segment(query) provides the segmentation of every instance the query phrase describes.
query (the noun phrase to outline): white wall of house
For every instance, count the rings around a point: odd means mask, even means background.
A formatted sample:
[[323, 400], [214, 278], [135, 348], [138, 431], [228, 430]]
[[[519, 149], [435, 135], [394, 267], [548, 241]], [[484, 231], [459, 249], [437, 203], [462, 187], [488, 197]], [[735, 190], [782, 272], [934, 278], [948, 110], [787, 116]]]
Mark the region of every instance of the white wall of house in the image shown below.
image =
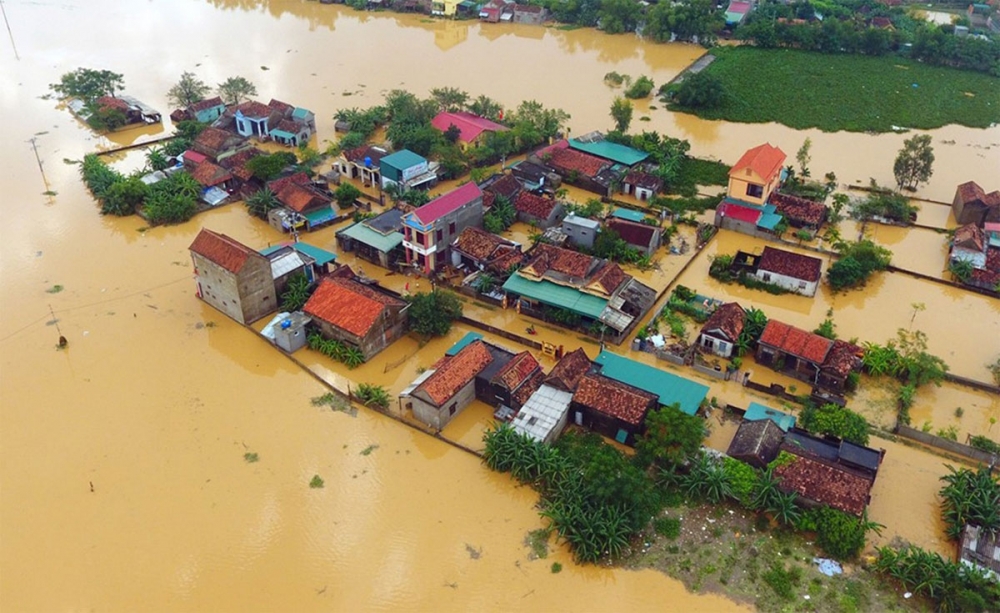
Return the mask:
[[475, 399], [474, 379], [440, 407], [437, 407], [419, 396], [419, 390], [408, 399], [412, 402], [412, 409], [416, 418], [438, 430], [442, 429]]
[[716, 355], [727, 358], [732, 355], [733, 345], [726, 341], [704, 334], [700, 334], [698, 340], [699, 345], [706, 348]]
[[810, 297], [814, 296], [817, 289], [818, 282], [814, 281], [805, 281], [792, 277], [763, 270], [757, 270], [756, 277], [762, 281], [774, 284], [793, 292]]

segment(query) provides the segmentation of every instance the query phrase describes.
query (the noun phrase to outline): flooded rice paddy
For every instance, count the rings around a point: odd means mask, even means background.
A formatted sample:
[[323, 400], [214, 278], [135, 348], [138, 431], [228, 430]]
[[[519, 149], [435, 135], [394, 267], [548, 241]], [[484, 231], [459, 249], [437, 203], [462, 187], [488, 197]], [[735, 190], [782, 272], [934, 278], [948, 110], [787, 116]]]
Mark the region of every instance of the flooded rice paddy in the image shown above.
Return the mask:
[[[364, 410], [353, 416], [310, 404], [327, 389], [265, 343], [195, 298], [187, 247], [202, 225], [260, 247], [283, 238], [235, 205], [208, 213], [183, 226], [147, 229], [139, 218], [101, 218], [70, 164], [86, 153], [163, 135], [169, 125], [97, 137], [45, 96], [48, 84], [79, 65], [124, 73], [128, 92], [166, 111], [165, 92], [185, 69], [213, 84], [238, 73], [256, 82], [262, 98], [278, 97], [316, 110], [321, 141], [332, 137], [332, 114], [338, 107], [374, 105], [388, 89], [400, 87], [420, 93], [445, 84], [492, 96], [511, 106], [529, 97], [571, 112], [573, 133], [609, 127], [611, 91], [601, 80], [611, 70], [668, 81], [702, 52], [697, 46], [647, 44], [632, 37], [607, 37], [592, 31], [435, 21], [413, 16], [370, 14], [297, 0], [142, 3], [68, 1], [56, 4], [4, 2], [13, 44], [0, 44], [0, 116], [5, 216], [0, 228], [0, 437], [0, 602], [5, 610], [344, 610], [646, 609], [729, 610], [735, 605], [715, 596], [688, 594], [679, 583], [658, 574], [573, 566], [562, 547], [544, 561], [529, 562], [523, 534], [540, 526], [534, 493], [482, 468], [474, 457], [382, 416]], [[928, 304], [916, 321], [956, 372], [982, 378], [989, 337], [998, 338], [997, 302], [887, 274], [860, 293], [811, 301], [770, 297], [714, 287], [704, 274], [711, 251], [743, 245], [723, 232], [680, 279], [685, 285], [739, 298], [787, 321], [812, 328], [832, 305], [841, 335], [883, 340], [908, 320], [910, 301]], [[891, 161], [904, 136], [800, 132], [773, 125], [733, 125], [650, 109], [645, 127], [692, 140], [693, 153], [733, 162], [746, 148], [767, 140], [793, 153], [807, 135], [813, 139], [813, 169], [834, 170], [842, 182], [891, 179]], [[899, 446], [888, 453], [886, 475], [905, 474], [907, 479], [880, 479], [873, 502], [872, 517], [917, 543], [937, 533], [932, 490], [942, 469], [939, 458]], [[952, 127], [931, 132], [940, 145], [933, 181], [919, 195], [948, 201], [957, 182], [973, 179], [987, 185], [997, 166], [1000, 131]], [[350, 375], [310, 352], [296, 354], [325, 379], [341, 388], [351, 381], [374, 381], [397, 391], [464, 331], [423, 345], [409, 337]], [[480, 407], [455, 422], [448, 434], [471, 446], [485, 411]], [[596, 345], [538, 325], [541, 336], [596, 353]], [[665, 286], [682, 264], [667, 259], [648, 279]], [[986, 423], [963, 397], [940, 402], [967, 406], [962, 423]], [[738, 389], [720, 386], [712, 392], [735, 404], [746, 399]], [[332, 249], [333, 229], [309, 236], [310, 242]], [[482, 310], [510, 325], [511, 313]], [[314, 474], [325, 480], [324, 489], [307, 487]], [[67, 351], [55, 350], [60, 333], [70, 341]], [[565, 564], [561, 575], [549, 572], [552, 560]], [[35, 136], [41, 170], [27, 141]], [[131, 153], [118, 163], [141, 164]], [[919, 402], [913, 420], [925, 418]]]

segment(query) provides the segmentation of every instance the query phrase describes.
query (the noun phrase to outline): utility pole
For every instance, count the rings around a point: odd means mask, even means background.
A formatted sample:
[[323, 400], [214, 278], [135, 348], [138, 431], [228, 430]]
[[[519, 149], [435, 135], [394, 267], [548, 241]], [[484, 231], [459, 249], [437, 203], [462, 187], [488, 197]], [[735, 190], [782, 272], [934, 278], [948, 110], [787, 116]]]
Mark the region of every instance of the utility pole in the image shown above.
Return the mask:
[[5, 9], [5, 4], [3, 0], [0, 0], [0, 13], [2, 13], [12, 46], [13, 52], [14, 50], [15, 59], [19, 61], [19, 56], [14, 39], [8, 18]]
[[40, 158], [37, 148], [37, 138], [33, 136], [28, 142], [31, 144], [33, 151], [45, 188], [46, 195], [50, 196], [51, 192], [47, 178], [44, 172], [43, 164]]
[[61, 331], [58, 325], [58, 321], [51, 306], [52, 305], [48, 305], [52, 319], [51, 321], [56, 328], [59, 335], [58, 346], [60, 349], [68, 347], [68, 341], [61, 333]]

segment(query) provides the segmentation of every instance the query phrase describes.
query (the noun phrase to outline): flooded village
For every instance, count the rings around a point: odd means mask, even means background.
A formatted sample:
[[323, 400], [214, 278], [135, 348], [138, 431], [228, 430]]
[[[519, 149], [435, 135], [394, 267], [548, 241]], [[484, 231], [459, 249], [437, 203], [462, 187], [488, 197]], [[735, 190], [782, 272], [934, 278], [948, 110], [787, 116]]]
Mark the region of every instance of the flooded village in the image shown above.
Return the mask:
[[[692, 610], [925, 610], [932, 601], [880, 576], [878, 547], [910, 546], [997, 572], [982, 556], [993, 539], [942, 518], [942, 487], [950, 469], [992, 464], [1000, 442], [1000, 128], [947, 127], [877, 134], [719, 121], [667, 110], [656, 96], [630, 102], [635, 118], [622, 129], [607, 111], [623, 92], [605, 78], [612, 71], [668, 84], [705, 53], [703, 47], [538, 24], [539, 13], [492, 2], [466, 21], [299, 1], [191, 0], [165, 6], [5, 4], [12, 43], [1, 51], [8, 223], [0, 226], [2, 499], [0, 518], [0, 605], [11, 610], [77, 609], [234, 610], [664, 608]], [[642, 529], [590, 558], [571, 521], [558, 518], [561, 462], [587, 462], [587, 453], [656, 482], [657, 500]], [[906, 140], [926, 133], [934, 150], [934, 173], [903, 198], [894, 192], [893, 160]], [[124, 74], [117, 92], [85, 104], [51, 95], [48, 86], [79, 66]], [[874, 525], [852, 555], [837, 555], [822, 521]], [[187, 104], [175, 105], [167, 93], [184, 72], [212, 86]], [[556, 473], [538, 477], [502, 448], [550, 458]], [[679, 462], [672, 446], [679, 431], [696, 432], [696, 446]], [[707, 488], [727, 470], [721, 496]]]

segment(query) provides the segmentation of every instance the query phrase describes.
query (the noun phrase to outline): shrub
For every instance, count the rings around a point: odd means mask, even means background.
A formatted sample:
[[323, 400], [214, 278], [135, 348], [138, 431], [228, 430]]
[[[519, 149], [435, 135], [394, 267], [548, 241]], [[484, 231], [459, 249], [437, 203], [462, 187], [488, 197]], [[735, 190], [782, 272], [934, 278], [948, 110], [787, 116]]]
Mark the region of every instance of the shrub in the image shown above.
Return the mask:
[[654, 83], [650, 78], [643, 75], [636, 79], [624, 92], [624, 97], [631, 99], [643, 99], [649, 97], [654, 87]]
[[774, 562], [769, 570], [761, 576], [764, 582], [773, 589], [776, 594], [783, 600], [792, 600], [795, 596], [795, 588], [801, 581], [802, 573], [802, 569], [795, 566], [791, 566], [787, 568], [782, 564], [778, 562]]
[[951, 539], [957, 540], [966, 524], [973, 524], [991, 532], [1000, 529], [1000, 486], [988, 467], [981, 466], [977, 471], [965, 468], [959, 469], [946, 465], [950, 472], [940, 479], [945, 483], [939, 493], [942, 500], [942, 516], [946, 524], [946, 532]]
[[658, 535], [671, 540], [675, 539], [680, 535], [681, 521], [679, 518], [667, 517], [661, 517], [654, 520], [654, 530]]
[[409, 298], [410, 304], [408, 311], [411, 330], [425, 336], [444, 336], [450, 331], [453, 321], [459, 319], [462, 315], [462, 304], [452, 293], [436, 289], [429, 293], [418, 293]]
[[865, 546], [866, 523], [859, 518], [829, 507], [822, 507], [808, 512], [815, 525], [817, 534], [817, 544], [830, 556], [839, 560], [847, 560], [855, 558]]
[[355, 393], [358, 399], [366, 406], [384, 410], [388, 408], [391, 398], [388, 391], [384, 387], [366, 383], [360, 383]]
[[324, 480], [318, 475], [314, 475], [309, 483], [309, 487], [313, 489], [318, 489], [324, 487]]
[[869, 425], [863, 416], [845, 407], [841, 407], [835, 404], [827, 404], [817, 408], [811, 405], [806, 407], [801, 414], [801, 420], [803, 428], [817, 434], [830, 435], [862, 445], [867, 445], [869, 438]]

